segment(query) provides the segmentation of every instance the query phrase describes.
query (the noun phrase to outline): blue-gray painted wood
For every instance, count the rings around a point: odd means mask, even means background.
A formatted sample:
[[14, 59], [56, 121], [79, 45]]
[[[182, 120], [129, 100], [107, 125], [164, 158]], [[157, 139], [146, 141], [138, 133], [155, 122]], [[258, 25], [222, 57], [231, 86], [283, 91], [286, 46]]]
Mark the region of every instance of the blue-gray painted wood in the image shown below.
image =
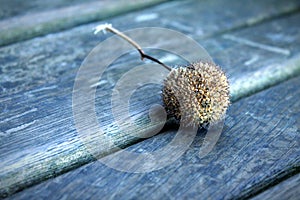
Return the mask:
[[[287, 176], [291, 173], [299, 173], [300, 153], [300, 137], [299, 133], [300, 123], [300, 101], [300, 77], [298, 77], [239, 101], [232, 105], [225, 120], [225, 127], [215, 147], [206, 157], [199, 158], [198, 154], [202, 146], [204, 133], [200, 132], [184, 155], [170, 165], [162, 169], [147, 173], [135, 173], [121, 172], [106, 166], [99, 161], [94, 162], [16, 194], [10, 199], [30, 199], [34, 198], [67, 199], [175, 199], [242, 199], [253, 196], [266, 187]], [[139, 153], [152, 152], [168, 144], [177, 132], [175, 128], [131, 146], [125, 150]]]
[[[0, 48], [1, 65], [0, 84], [1, 88], [0, 107], [2, 111], [0, 129], [1, 144], [0, 149], [0, 170], [1, 183], [0, 193], [4, 195], [9, 194], [75, 168], [94, 160], [78, 137], [73, 122], [71, 97], [74, 78], [79, 66], [83, 59], [94, 46], [108, 36], [92, 36], [92, 29], [96, 23], [63, 32]], [[273, 8], [261, 14], [261, 6], [255, 5], [253, 9], [246, 10], [242, 16], [236, 17], [241, 11], [236, 8], [229, 12], [221, 12], [225, 5], [216, 1], [207, 5], [212, 10], [220, 10], [220, 14], [207, 18], [207, 7], [203, 7], [203, 3], [190, 2], [173, 2], [145, 10], [114, 18], [109, 21], [122, 30], [148, 25], [153, 26], [169, 27], [188, 34], [194, 38], [207, 49], [216, 62], [223, 66], [229, 77], [232, 84], [232, 91], [234, 100], [250, 95], [299, 74], [299, 18], [297, 14], [264, 23], [260, 20], [280, 15], [290, 9], [280, 4], [272, 4]], [[111, 88], [121, 75], [132, 67], [144, 63], [138, 61], [138, 54], [133, 54], [122, 59], [108, 71], [106, 77], [109, 81], [103, 87]], [[159, 95], [155, 95], [159, 88], [150, 88], [131, 99], [136, 102], [135, 114], [144, 113], [151, 104], [160, 102]], [[109, 110], [109, 89], [107, 93], [101, 94], [96, 98], [98, 116], [103, 125], [110, 126], [113, 120]], [[127, 135], [118, 136], [118, 132], [114, 132], [116, 142], [122, 146], [126, 146], [136, 141]], [[150, 13], [155, 13], [160, 17], [146, 21], [138, 21], [139, 17]], [[237, 29], [253, 23], [258, 25], [241, 30]], [[191, 20], [186, 24], [181, 24], [187, 19], [187, 11], [194, 14], [188, 15]], [[112, 149], [108, 149], [104, 152], [100, 152], [100, 156], [112, 153]], [[176, 13], [167, 11], [178, 7], [182, 8]], [[205, 28], [205, 34], [196, 31]], [[259, 33], [257, 39], [253, 36], [253, 32]], [[218, 35], [211, 38], [202, 39], [210, 35]], [[143, 41], [144, 37], [134, 38], [139, 41]], [[180, 24], [174, 22], [174, 15]], [[225, 30], [237, 30], [232, 33]], [[132, 22], [127, 25], [123, 22]], [[147, 102], [138, 102], [142, 99]], [[205, 20], [199, 22], [198, 18]], [[158, 42], [155, 46], [160, 47]]]
[[293, 176], [290, 178], [269, 189], [251, 199], [256, 200], [260, 200], [269, 199], [278, 200], [289, 199], [291, 200], [296, 199], [294, 200], [299, 199], [300, 193], [300, 174], [296, 174], [298, 175]]
[[[0, 46], [10, 44], [50, 33], [56, 32], [99, 20], [102, 20], [114, 16], [123, 14], [129, 11], [137, 10], [165, 2], [167, 0], [148, 0], [129, 2], [124, 0], [112, 1], [96, 1], [90, 0], [80, 4], [78, 0], [72, 1], [41, 1], [19, 2], [17, 7], [15, 1], [4, 0], [1, 4], [0, 13], [0, 20], [2, 16], [0, 23]], [[291, 0], [285, 2], [277, 0], [267, 0], [262, 2], [257, 0], [244, 3], [237, 0], [229, 1], [212, 0], [208, 2], [204, 1], [185, 1], [169, 2], [160, 6], [166, 11], [158, 14], [160, 19], [166, 16], [174, 15], [172, 21], [165, 21], [168, 28], [177, 29], [187, 32], [195, 32], [203, 37], [219, 31], [223, 32], [248, 26], [277, 17], [295, 12], [299, 9], [299, 1], [295, 0]], [[137, 20], [144, 25], [144, 17], [141, 17]], [[198, 12], [190, 12], [189, 7], [193, 7]], [[154, 26], [157, 26], [156, 19], [153, 19]], [[178, 17], [182, 13], [184, 14], [184, 18]], [[229, 8], [225, 13], [222, 8]], [[177, 10], [180, 6], [181, 11]], [[237, 14], [240, 10], [244, 11]], [[158, 7], [157, 11], [161, 11]], [[40, 19], [38, 20], [30, 20], [32, 19]]]
[[[64, 7], [76, 5], [77, 5], [83, 2], [79, 0], [70, 0], [62, 1], [58, 0], [46, 1], [48, 0], [43, 1], [35, 0], [29, 1], [25, 1], [21, 2], [17, 0], [1, 0], [0, 16], [0, 20], [6, 19], [8, 18], [30, 14], [38, 12], [44, 12], [49, 10], [58, 9]], [[95, 0], [88, 0], [84, 2], [90, 2]]]
[[91, 0], [78, 2], [78, 0], [72, 1], [25, 1], [21, 2], [5, 0], [7, 2], [1, 2], [0, 15], [0, 46], [7, 45], [44, 35], [72, 28], [77, 26], [123, 14], [131, 11], [143, 9], [163, 2], [166, 0], [138, 0], [133, 2], [131, 1], [120, 0], [110, 1], [99, 1]]

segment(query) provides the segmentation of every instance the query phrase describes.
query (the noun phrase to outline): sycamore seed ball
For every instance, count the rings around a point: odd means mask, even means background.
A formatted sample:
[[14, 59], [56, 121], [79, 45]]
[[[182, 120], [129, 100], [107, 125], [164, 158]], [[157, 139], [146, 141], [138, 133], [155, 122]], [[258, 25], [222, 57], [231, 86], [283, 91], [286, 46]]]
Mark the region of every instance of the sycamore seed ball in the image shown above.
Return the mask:
[[170, 117], [175, 117], [175, 119], [180, 120], [184, 123], [199, 126], [204, 126], [218, 121], [224, 116], [230, 103], [229, 98], [229, 86], [227, 78], [224, 72], [218, 66], [213, 63], [203, 62], [196, 62], [198, 63], [193, 63], [186, 67], [181, 67], [174, 70], [173, 68], [165, 80], [162, 96], [167, 113]]

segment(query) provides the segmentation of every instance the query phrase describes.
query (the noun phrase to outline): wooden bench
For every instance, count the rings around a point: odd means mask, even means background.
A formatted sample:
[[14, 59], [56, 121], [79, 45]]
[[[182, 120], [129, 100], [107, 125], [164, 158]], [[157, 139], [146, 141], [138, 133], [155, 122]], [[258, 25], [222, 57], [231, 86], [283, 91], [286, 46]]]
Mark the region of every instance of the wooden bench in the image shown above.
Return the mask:
[[[299, 194], [300, 150], [299, 120], [300, 76], [300, 2], [296, 0], [286, 1], [273, 0], [263, 1], [256, 0], [244, 2], [235, 0], [229, 2], [220, 0], [202, 1], [167, 1], [153, 0], [129, 2], [120, 0], [111, 2], [90, 0], [83, 5], [78, 1], [62, 3], [46, 1], [20, 5], [20, 9], [16, 8], [14, 2], [0, 9], [0, 68], [0, 196], [14, 199], [63, 198], [92, 199], [134, 199], [138, 198], [165, 199], [192, 198], [201, 199], [242, 199], [246, 198], [261, 199], [297, 199]], [[177, 160], [164, 168], [146, 173], [131, 173], [115, 170], [98, 161], [87, 148], [97, 151], [97, 158], [104, 158], [118, 153], [103, 141], [97, 141], [97, 145], [93, 145], [93, 139], [90, 143], [83, 142], [76, 129], [72, 108], [72, 95], [75, 78], [81, 64], [92, 49], [111, 35], [93, 35], [93, 29], [97, 24], [109, 22], [122, 31], [151, 26], [169, 28], [183, 33], [194, 39], [206, 49], [217, 64], [221, 66], [229, 77], [232, 104], [228, 110], [223, 131], [217, 143], [209, 154], [202, 158], [197, 156], [203, 144], [205, 133], [200, 131], [185, 153]], [[134, 66], [144, 64], [139, 58], [138, 53], [133, 50], [108, 68], [105, 77], [108, 81], [103, 84], [98, 84], [95, 102], [98, 121], [115, 144], [129, 151], [143, 153], [164, 147], [177, 133], [177, 127], [172, 124], [153, 137], [142, 139], [138, 139], [125, 132], [120, 132], [115, 126], [110, 105], [111, 90], [120, 77]], [[137, 118], [146, 114], [152, 104], [163, 104], [157, 93], [160, 87], [150, 86], [133, 95], [131, 101], [134, 105], [131, 110]], [[146, 119], [142, 118], [135, 132], [141, 135], [149, 126]], [[153, 46], [159, 48], [162, 42], [168, 43], [172, 41], [160, 41], [158, 37]], [[171, 61], [165, 60], [168, 65], [176, 65]], [[137, 42], [144, 40], [142, 36], [137, 38]], [[105, 149], [99, 147], [107, 145]]]

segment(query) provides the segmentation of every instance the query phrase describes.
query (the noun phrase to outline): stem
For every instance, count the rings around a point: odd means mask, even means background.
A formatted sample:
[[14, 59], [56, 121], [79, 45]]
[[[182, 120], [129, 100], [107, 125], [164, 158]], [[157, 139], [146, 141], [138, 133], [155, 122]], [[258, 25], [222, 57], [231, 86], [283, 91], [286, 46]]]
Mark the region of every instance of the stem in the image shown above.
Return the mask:
[[[109, 25], [103, 27], [104, 29], [113, 33], [117, 35], [125, 40], [137, 49], [140, 54], [142, 61], [145, 57], [146, 58], [155, 62], [161, 65], [167, 69], [167, 70], [171, 71], [172, 69], [172, 68], [166, 65], [157, 59], [144, 53], [144, 52], [138, 43], [137, 43], [129, 37], [123, 33], [116, 29], [111, 26], [107, 26]], [[99, 30], [96, 29], [96, 34]]]

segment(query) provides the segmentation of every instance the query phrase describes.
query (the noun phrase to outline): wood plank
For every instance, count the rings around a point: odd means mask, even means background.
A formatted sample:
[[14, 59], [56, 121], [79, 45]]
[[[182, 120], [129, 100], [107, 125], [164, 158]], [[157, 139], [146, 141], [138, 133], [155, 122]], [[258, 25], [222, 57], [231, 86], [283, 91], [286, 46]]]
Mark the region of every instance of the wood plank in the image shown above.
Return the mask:
[[[56, 0], [47, 0], [41, 1], [37, 0], [27, 1], [21, 2], [17, 0], [1, 0], [0, 3], [1, 3], [0, 12], [0, 20], [1, 20], [9, 18], [16, 16], [20, 16], [32, 13], [34, 13], [51, 10], [69, 6], [79, 4], [83, 2], [79, 0], [68, 0], [64, 1]], [[95, 0], [93, 0], [87, 0], [84, 2], [91, 2]]]
[[[0, 46], [2, 46], [29, 39], [39, 36], [42, 36], [47, 34], [64, 30], [80, 25], [99, 20], [102, 20], [110, 17], [120, 15], [132, 11], [142, 9], [164, 2], [166, 0], [147, 0], [127, 1], [123, 0], [107, 1], [92, 1], [78, 4], [63, 6], [51, 2], [50, 7], [54, 7], [51, 9], [47, 9], [49, 2], [45, 2], [31, 5], [38, 8], [33, 8], [27, 13], [20, 16], [11, 17], [0, 21]], [[18, 8], [15, 12], [14, 8], [11, 12], [22, 13]], [[41, 9], [41, 12], [30, 12], [36, 9]], [[12, 1], [9, 5], [14, 5]], [[25, 8], [27, 3], [23, 3], [24, 4]], [[64, 3], [67, 5], [71, 3]], [[39, 7], [45, 8], [43, 10]]]
[[[138, 1], [130, 2], [121, 0], [115, 1], [93, 1], [78, 5], [62, 6], [61, 2], [53, 2], [43, 1], [43, 3], [34, 1], [30, 3], [23, 3], [22, 6], [14, 6], [14, 1], [7, 2], [9, 14], [3, 14], [10, 16], [14, 14], [19, 14], [20, 16], [9, 18], [4, 18], [0, 23], [0, 46], [6, 45], [43, 35], [68, 29], [80, 25], [118, 15], [123, 14], [130, 11], [137, 10], [158, 4], [167, 0], [156, 0]], [[191, 1], [168, 3], [161, 7], [169, 9], [165, 11], [157, 9], [164, 12], [155, 13], [163, 19], [166, 15], [176, 15], [171, 18], [176, 17], [176, 21], [166, 21], [165, 25], [171, 28], [180, 29], [189, 32], [195, 31], [198, 34], [204, 37], [217, 32], [221, 33], [227, 31], [251, 25], [280, 16], [292, 13], [298, 10], [300, 5], [299, 1], [295, 0], [284, 2], [277, 0], [269, 0], [255, 3], [249, 2], [246, 9], [243, 3], [236, 0], [230, 2], [230, 4], [226, 1], [213, 0], [209, 2], [201, 1], [196, 3]], [[196, 6], [198, 12], [189, 12], [188, 8], [192, 6]], [[169, 12], [169, 10], [177, 10], [177, 7], [181, 7], [182, 11], [178, 12]], [[229, 12], [224, 12], [221, 8], [230, 6]], [[192, 19], [192, 17], [196, 17], [201, 26], [194, 20], [187, 21], [186, 19]], [[31, 6], [27, 12], [19, 8]], [[220, 16], [213, 13], [222, 13], [223, 20], [220, 20]], [[238, 13], [238, 18], [236, 12], [242, 9], [244, 12]], [[153, 18], [154, 25], [156, 26], [156, 18]], [[178, 17], [180, 13], [184, 13], [184, 16]], [[70, 3], [66, 2], [62, 5], [69, 5]], [[204, 17], [198, 17], [199, 12]], [[6, 9], [7, 5], [2, 8]]]
[[[184, 155], [170, 165], [156, 171], [145, 173], [131, 173], [118, 171], [109, 167], [98, 161], [89, 164], [11, 196], [12, 199], [45, 198], [50, 192], [55, 194], [55, 198], [73, 198], [96, 199], [100, 197], [106, 199], [205, 199], [242, 199], [249, 197], [274, 183], [287, 177], [291, 174], [299, 173], [300, 153], [300, 137], [299, 133], [300, 123], [300, 104], [299, 100], [300, 94], [300, 77], [298, 77], [234, 103], [231, 107], [225, 121], [225, 129], [213, 150], [205, 157], [199, 158], [198, 154], [201, 149], [204, 136], [202, 133], [197, 135], [195, 139]], [[141, 153], [159, 151], [172, 140], [178, 130], [170, 130], [131, 146], [126, 151]], [[290, 191], [289, 195], [294, 195], [298, 191], [291, 191], [285, 183], [285, 187], [277, 189]], [[294, 180], [291, 189], [299, 187]], [[134, 162], [133, 158], [128, 157], [129, 161]], [[295, 180], [299, 182], [299, 177]], [[108, 157], [112, 158], [113, 154]]]
[[[92, 48], [107, 36], [95, 36], [91, 35], [92, 31], [96, 23], [64, 32], [48, 36], [43, 38], [39, 38], [0, 49], [1, 71], [5, 73], [0, 74], [0, 90], [8, 94], [16, 93], [25, 90], [29, 90], [43, 84], [51, 82], [52, 83], [70, 75], [74, 77], [77, 70], [83, 60]], [[278, 6], [273, 8], [268, 9], [268, 12], [263, 12], [259, 9], [265, 7], [258, 1], [252, 4], [258, 6], [253, 8], [248, 8], [242, 13], [248, 13], [244, 16], [240, 16], [240, 7], [235, 7], [231, 8], [233, 13], [221, 12], [227, 3], [219, 0], [214, 0], [208, 5], [192, 1], [190, 2], [174, 2], [159, 6], [151, 9], [114, 18], [111, 22], [122, 30], [144, 27], [145, 22], [149, 26], [157, 26], [169, 28], [183, 32], [194, 38], [210, 51], [221, 65], [230, 65], [235, 63], [224, 56], [230, 56], [230, 51], [234, 51], [237, 42], [225, 42], [226, 39], [220, 44], [213, 41], [209, 42], [202, 38], [221, 33], [226, 32], [226, 30], [235, 29], [242, 27], [248, 24], [252, 21], [259, 21], [259, 19], [270, 18], [288, 10], [285, 6], [281, 5], [281, 1], [270, 3], [271, 6]], [[176, 19], [182, 22], [180, 26], [172, 25], [175, 15], [166, 11], [174, 9], [181, 6], [182, 10], [177, 13]], [[207, 10], [219, 10], [219, 18], [206, 18], [207, 13], [203, 12]], [[276, 46], [278, 41], [286, 39], [280, 37], [277, 41], [272, 41], [271, 35], [264, 38], [272, 45]], [[247, 56], [250, 60], [256, 58], [255, 56], [251, 57], [245, 52], [239, 52], [246, 63]], [[285, 34], [290, 34], [295, 35], [296, 27], [292, 27], [285, 30]], [[149, 13], [157, 16], [144, 21], [138, 19], [149, 14]], [[297, 7], [298, 0], [293, 3], [289, 0], [288, 8]], [[250, 66], [256, 65], [262, 59], [258, 56]], [[208, 24], [214, 24], [214, 26], [206, 27], [205, 31], [197, 31]], [[291, 44], [298, 41], [291, 38], [291, 42], [287, 40], [283, 44]], [[183, 25], [186, 18], [194, 19], [198, 20], [190, 20], [189, 24]], [[273, 27], [276, 34], [280, 35], [280, 30], [276, 30], [276, 21]], [[125, 25], [121, 23], [123, 20], [135, 22]], [[192, 9], [189, 16], [185, 16], [188, 9]], [[235, 2], [229, 6], [240, 5], [241, 4]], [[285, 55], [279, 55], [279, 60]], [[198, 18], [204, 19], [199, 22]], [[227, 51], [222, 54], [223, 49]], [[229, 69], [237, 70], [234, 67]], [[283, 33], [281, 37], [286, 37]], [[240, 17], [232, 17], [238, 15]], [[287, 28], [287, 24], [286, 26], [281, 28]], [[222, 51], [218, 50], [222, 47]], [[294, 52], [298, 52], [296, 48]], [[197, 16], [199, 12], [201, 15]]]
[[[1, 169], [0, 175], [1, 179], [0, 192], [3, 196], [17, 191], [36, 183], [75, 168], [89, 162], [93, 159], [78, 136], [74, 126], [72, 111], [72, 89], [75, 76], [81, 61], [92, 47], [107, 36], [96, 37], [91, 35], [92, 29], [96, 24], [91, 24], [68, 31], [1, 48], [1, 55], [3, 61], [1, 79], [1, 108], [4, 114], [0, 116], [1, 127], [0, 165]], [[267, 36], [262, 40], [253, 40], [259, 43], [265, 43], [271, 46], [275, 46], [281, 41], [281, 47], [289, 51], [290, 55], [282, 54], [247, 45], [243, 43], [230, 40], [224, 36], [219, 36], [203, 41], [202, 36], [198, 40], [224, 68], [229, 75], [232, 86], [233, 100], [239, 99], [246, 96], [299, 74], [299, 49], [298, 14], [290, 17], [249, 28], [244, 31], [238, 31], [225, 34], [245, 38], [250, 38], [253, 32], [257, 31], [262, 35], [267, 35], [271, 32], [276, 33], [281, 33], [282, 37], [275, 41]], [[122, 23], [153, 12], [166, 13], [172, 6], [179, 7], [178, 1], [168, 7], [164, 5], [113, 19], [110, 21], [122, 30], [142, 26], [146, 22], [138, 22], [124, 26]], [[102, 87], [111, 89], [112, 85], [121, 75], [132, 67], [141, 64], [137, 59], [137, 54], [132, 54], [119, 62], [107, 72], [107, 78], [112, 81]], [[115, 138], [116, 142], [122, 146], [128, 145], [136, 141], [131, 137], [116, 132], [112, 125], [113, 119], [109, 114], [98, 117]], [[137, 115], [142, 114], [154, 103], [159, 103], [159, 97], [154, 95], [159, 88], [150, 88], [147, 93], [143, 93], [147, 102], [138, 103], [134, 111]], [[110, 108], [104, 105], [111, 105], [108, 94], [100, 94], [96, 98], [98, 113], [109, 113]], [[150, 20], [146, 23], [169, 27], [173, 20], [173, 15], [167, 15], [162, 18]], [[242, 19], [233, 17], [230, 22], [226, 17], [227, 13], [218, 16], [225, 21], [219, 20], [218, 25], [224, 28], [226, 24], [235, 27]], [[183, 3], [182, 13], [188, 8], [195, 13], [200, 8], [196, 1], [193, 3]], [[132, 102], [138, 102], [143, 96], [134, 97]], [[105, 152], [98, 152], [104, 156], [112, 150], [107, 148]], [[246, 83], [249, 92], [243, 93], [245, 89], [241, 89]], [[215, 29], [209, 28], [208, 33], [215, 33]], [[183, 14], [179, 15], [178, 20], [185, 18]], [[195, 28], [200, 28], [204, 25], [204, 21]], [[137, 38], [143, 44], [144, 37]], [[177, 26], [177, 31], [186, 31]], [[197, 39], [198, 33], [191, 30]], [[152, 44], [156, 47], [160, 47], [160, 43]], [[245, 21], [258, 17], [254, 15]], [[143, 130], [148, 127], [144, 125], [139, 131]], [[217, 7], [224, 4], [213, 4]], [[293, 36], [287, 41], [287, 36]], [[257, 60], [252, 62], [256, 55]], [[72, 43], [68, 41], [72, 37]]]
[[300, 174], [298, 174], [276, 185], [271, 188], [252, 198], [253, 200], [266, 199], [280, 200], [285, 199], [298, 199], [300, 194]]

